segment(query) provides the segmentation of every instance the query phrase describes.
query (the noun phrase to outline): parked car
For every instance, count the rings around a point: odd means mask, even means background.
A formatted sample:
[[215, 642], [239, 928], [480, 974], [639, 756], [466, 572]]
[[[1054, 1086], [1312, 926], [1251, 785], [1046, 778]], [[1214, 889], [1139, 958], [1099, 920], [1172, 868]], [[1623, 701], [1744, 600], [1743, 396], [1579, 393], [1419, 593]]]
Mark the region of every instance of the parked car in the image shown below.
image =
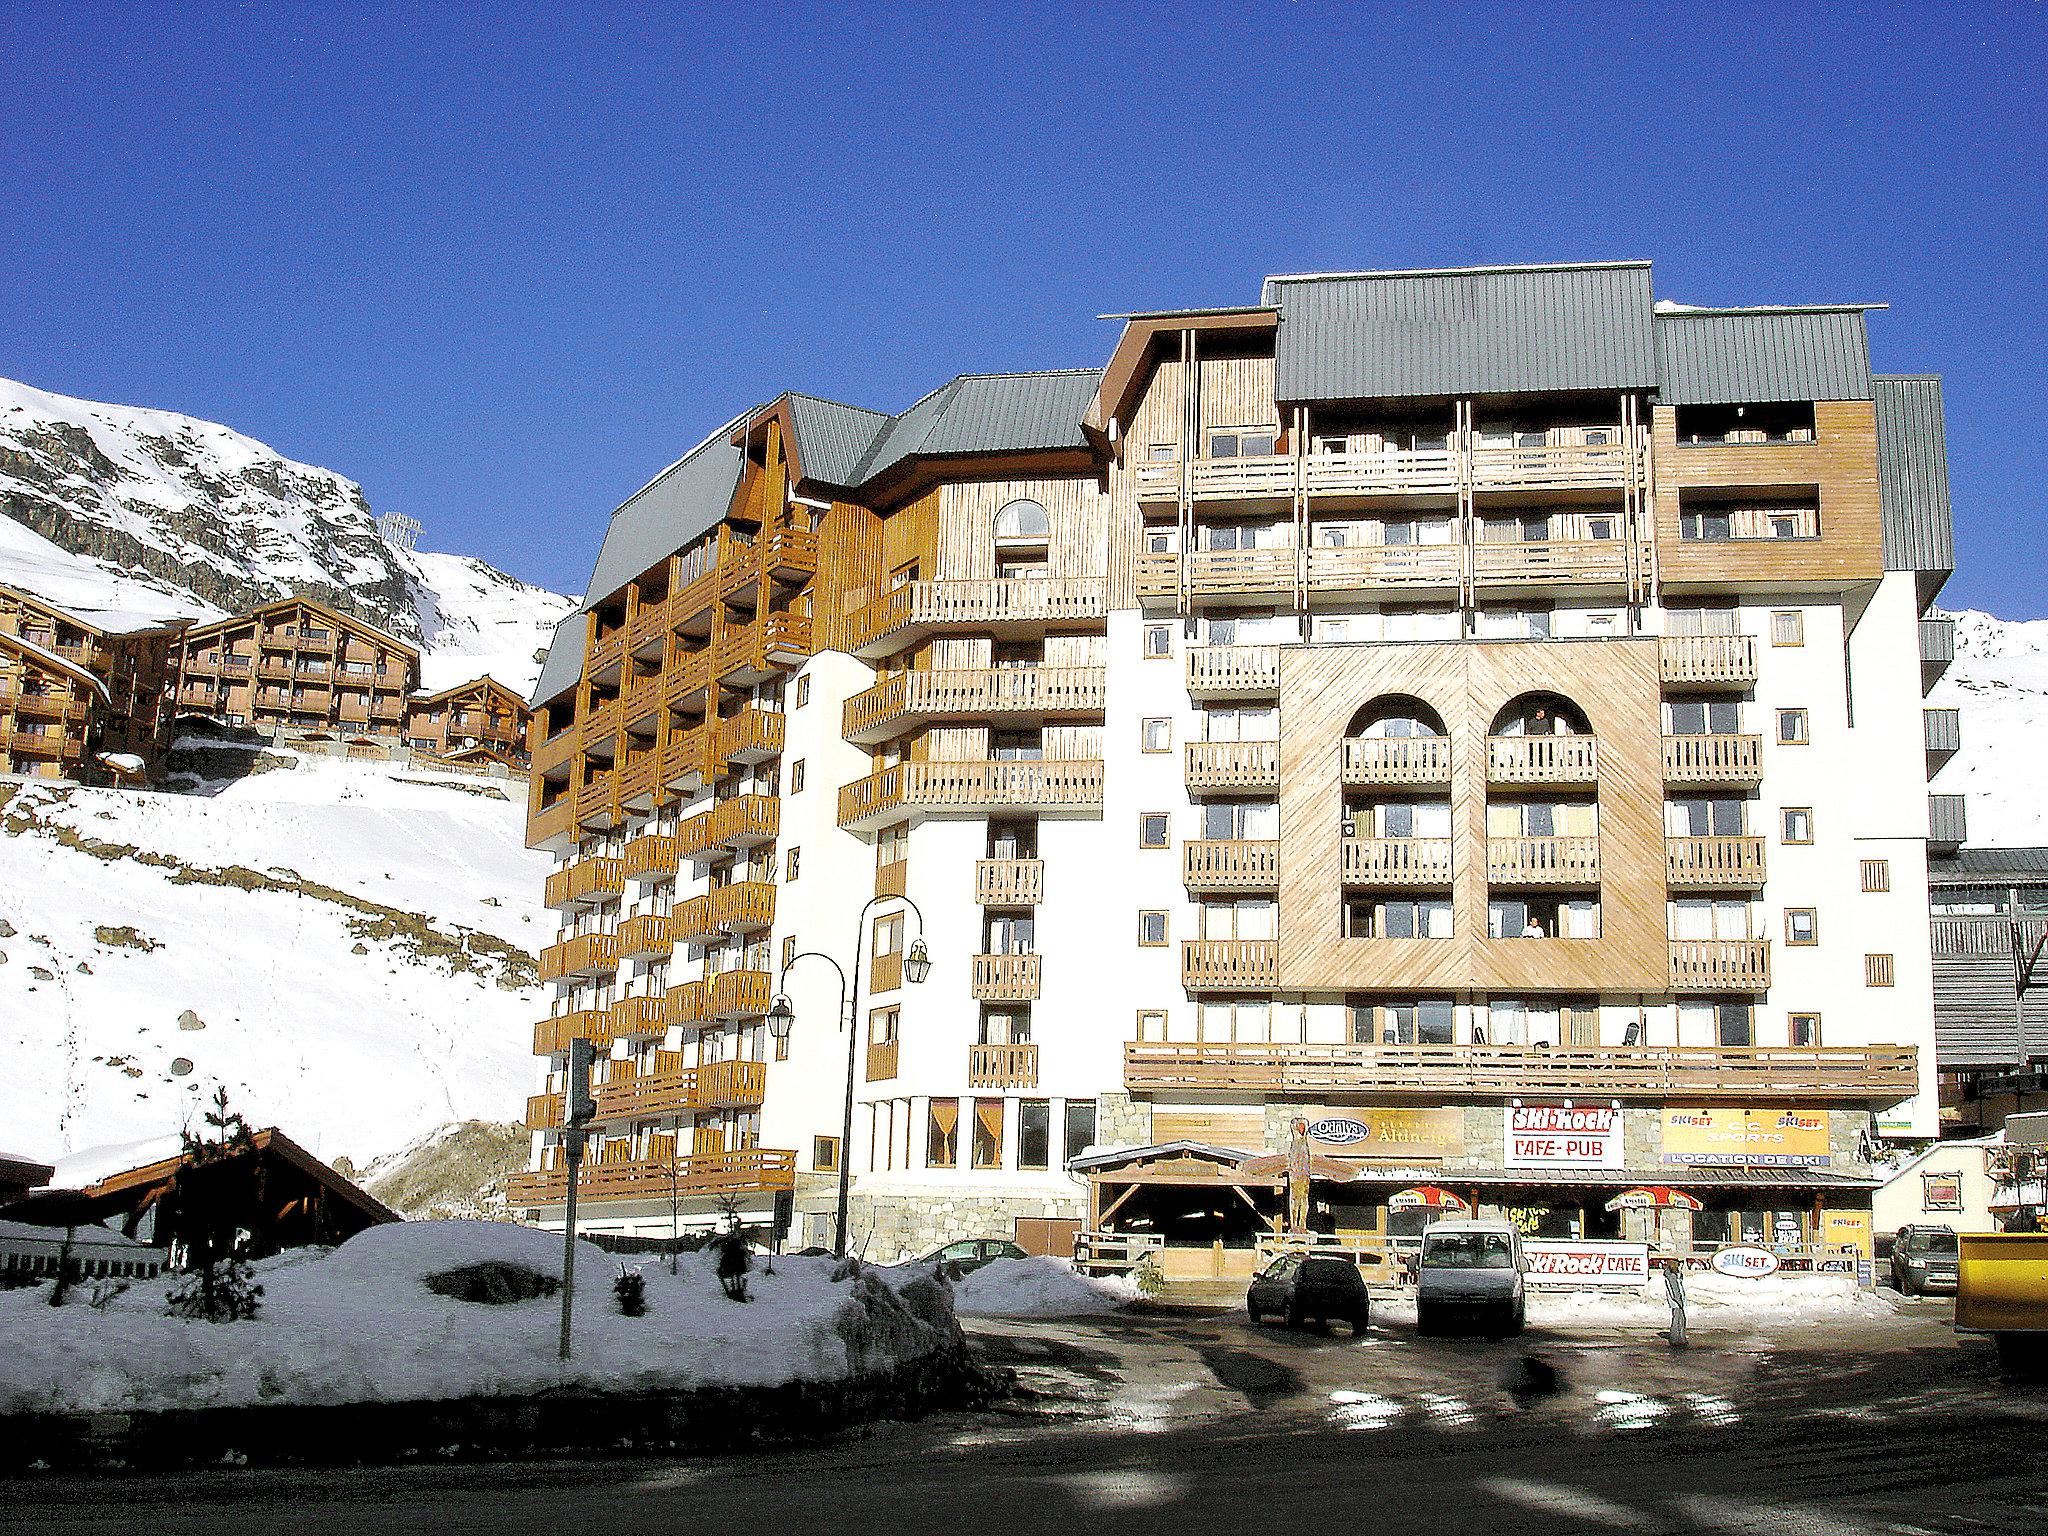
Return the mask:
[[951, 1279], [956, 1279], [999, 1259], [1021, 1259], [1028, 1256], [1024, 1249], [1008, 1240], [982, 1238], [961, 1240], [946, 1244], [915, 1261], [920, 1266], [929, 1266]]
[[1958, 1287], [1958, 1240], [1954, 1231], [1946, 1225], [1907, 1225], [1900, 1229], [1894, 1239], [1890, 1261], [1893, 1284], [1903, 1295], [1922, 1295], [1931, 1291], [1954, 1292]]
[[1353, 1261], [1340, 1257], [1284, 1253], [1253, 1278], [1247, 1293], [1247, 1313], [1255, 1326], [1268, 1316], [1282, 1317], [1290, 1327], [1312, 1320], [1325, 1324], [1334, 1319], [1348, 1320], [1355, 1332], [1364, 1332], [1369, 1320], [1369, 1296], [1364, 1279]]
[[1425, 1335], [1443, 1331], [1458, 1320], [1477, 1323], [1496, 1336], [1521, 1332], [1526, 1314], [1524, 1275], [1526, 1266], [1520, 1233], [1512, 1224], [1497, 1220], [1453, 1219], [1436, 1222], [1424, 1231], [1417, 1269], [1417, 1330]]

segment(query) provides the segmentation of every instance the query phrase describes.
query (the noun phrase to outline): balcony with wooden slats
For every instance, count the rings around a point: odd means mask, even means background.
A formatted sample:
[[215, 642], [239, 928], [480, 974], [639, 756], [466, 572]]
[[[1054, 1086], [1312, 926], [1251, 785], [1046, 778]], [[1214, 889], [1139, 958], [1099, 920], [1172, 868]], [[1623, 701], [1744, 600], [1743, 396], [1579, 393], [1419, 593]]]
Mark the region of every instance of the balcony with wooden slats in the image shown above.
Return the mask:
[[1021, 667], [901, 672], [846, 700], [842, 713], [842, 733], [849, 741], [868, 746], [941, 719], [996, 720], [1017, 723], [1102, 716], [1106, 694], [1104, 667], [1051, 668]]
[[615, 970], [617, 963], [616, 935], [608, 933], [590, 933], [562, 939], [543, 948], [539, 957], [539, 977], [543, 982], [576, 975], [591, 975]]
[[1276, 697], [1279, 689], [1279, 648], [1274, 645], [1200, 645], [1187, 648], [1185, 661], [1187, 690], [1194, 698], [1215, 700]]
[[[744, 1150], [585, 1164], [579, 1178], [579, 1199], [595, 1203], [642, 1201], [657, 1204], [668, 1201], [673, 1190], [691, 1198], [771, 1193], [794, 1188], [796, 1153], [786, 1150], [750, 1148]], [[508, 1200], [515, 1208], [528, 1209], [561, 1203], [566, 1199], [567, 1169], [516, 1174], [509, 1185]]]
[[676, 836], [679, 856], [701, 861], [720, 856], [724, 851], [749, 848], [773, 841], [779, 828], [779, 799], [761, 794], [743, 794], [717, 803], [713, 808], [687, 819], [678, 828]]
[[608, 1047], [612, 1040], [612, 1015], [609, 1007], [567, 1011], [559, 1015], [535, 1021], [533, 1053], [537, 1055], [552, 1055], [568, 1050], [571, 1039], [580, 1038], [587, 1039], [600, 1048]]
[[1345, 837], [1341, 857], [1343, 883], [1348, 886], [1370, 887], [1431, 888], [1449, 886], [1453, 877], [1452, 843], [1449, 838], [1379, 838]]
[[665, 995], [665, 1017], [668, 1024], [686, 1028], [694, 1028], [713, 1019], [708, 1007], [709, 983], [701, 979], [674, 983], [669, 986]]
[[707, 982], [707, 1007], [711, 1016], [718, 1019], [728, 1019], [763, 1016], [767, 1013], [771, 999], [772, 978], [765, 970], [739, 969], [720, 973]]
[[1673, 889], [1707, 889], [1758, 890], [1764, 886], [1766, 875], [1764, 838], [1748, 836], [1708, 836], [1667, 837], [1667, 882]]
[[1760, 736], [1748, 734], [1669, 735], [1663, 738], [1663, 774], [1667, 784], [1695, 787], [1748, 787], [1760, 783], [1762, 776], [1762, 744]]
[[1185, 785], [1191, 795], [1236, 791], [1277, 790], [1279, 783], [1279, 753], [1277, 741], [1251, 741], [1243, 742], [1188, 742], [1185, 747]]
[[1913, 1046], [1885, 1045], [1828, 1048], [1453, 1045], [1126, 1042], [1124, 1073], [1128, 1092], [1149, 1095], [1213, 1094], [1375, 1098], [1414, 1095], [1453, 1100], [1555, 1095], [1657, 1102], [1786, 1102], [1889, 1106], [1917, 1092], [1917, 1052]]
[[748, 706], [710, 726], [711, 754], [720, 763], [757, 764], [781, 753], [785, 741], [786, 719], [780, 712]]
[[1582, 786], [1596, 783], [1598, 772], [1598, 743], [1591, 735], [1553, 735], [1549, 736], [1497, 736], [1487, 738], [1489, 783]]
[[1451, 774], [1451, 743], [1447, 737], [1355, 737], [1344, 740], [1342, 752], [1343, 783], [1348, 787], [1423, 786], [1448, 785]]
[[865, 1080], [870, 1081], [887, 1081], [896, 1078], [899, 1068], [899, 1041], [893, 1039], [884, 1041], [871, 1041], [866, 1045], [865, 1060]]
[[1753, 635], [1726, 635], [1666, 636], [1660, 640], [1660, 675], [1663, 685], [1693, 689], [1746, 689], [1754, 686], [1757, 678], [1757, 645]]
[[712, 914], [712, 898], [708, 892], [677, 903], [671, 912], [670, 929], [673, 941], [677, 946], [705, 942], [720, 936], [720, 930]]
[[627, 917], [620, 922], [616, 937], [615, 954], [619, 960], [665, 956], [672, 947], [668, 914], [648, 912]]
[[679, 870], [675, 839], [671, 835], [644, 833], [626, 842], [619, 862], [623, 878], [657, 882], [672, 881]]
[[1039, 954], [976, 954], [972, 961], [970, 991], [973, 998], [983, 1001], [1034, 1001], [1040, 996], [1042, 966]]
[[903, 649], [929, 633], [964, 628], [1002, 638], [1017, 638], [1048, 626], [1102, 621], [1106, 617], [1107, 583], [1100, 577], [1031, 578], [1009, 577], [913, 582], [883, 594], [847, 619], [847, 642], [855, 654], [870, 658]]
[[1270, 940], [1197, 940], [1182, 942], [1182, 975], [1184, 988], [1193, 991], [1269, 990], [1277, 985], [1277, 942]]
[[842, 829], [866, 831], [903, 815], [982, 815], [1001, 810], [1035, 810], [1046, 813], [1099, 811], [1103, 805], [1104, 765], [1100, 759], [1064, 761], [1036, 760], [911, 762], [889, 767], [841, 788], [837, 818]]
[[1035, 1089], [1038, 1084], [1038, 1048], [1036, 1044], [977, 1044], [969, 1047], [968, 1087], [975, 1090]]
[[1488, 837], [1487, 842], [1488, 881], [1494, 885], [1542, 887], [1593, 887], [1600, 882], [1600, 845], [1597, 836], [1554, 836], [1550, 837]]
[[983, 859], [976, 863], [975, 899], [978, 905], [998, 907], [1026, 907], [1038, 905], [1044, 897], [1044, 863], [1038, 859]]
[[740, 880], [714, 889], [709, 894], [708, 919], [715, 933], [738, 934], [756, 932], [772, 926], [775, 908], [775, 886], [770, 882], [758, 880]]
[[528, 1130], [560, 1129], [564, 1124], [566, 1110], [564, 1097], [560, 1094], [543, 1094], [527, 1097], [524, 1124]]
[[1307, 586], [1311, 593], [1359, 592], [1386, 589], [1458, 587], [1463, 578], [1463, 548], [1455, 544], [1365, 544], [1332, 547], [1317, 545], [1307, 551]]
[[557, 909], [574, 904], [592, 904], [619, 897], [623, 889], [624, 874], [622, 861], [616, 857], [597, 856], [579, 859], [551, 873], [545, 883], [544, 905]]
[[1587, 585], [1622, 585], [1629, 579], [1630, 567], [1627, 542], [1619, 538], [1601, 539], [1555, 539], [1478, 542], [1472, 546], [1473, 578], [1476, 586], [1541, 587], [1564, 584]]
[[643, 1039], [661, 1036], [667, 1028], [666, 995], [636, 995], [616, 999], [612, 1006], [612, 1035], [618, 1039]]
[[1762, 992], [1770, 989], [1770, 946], [1768, 940], [1670, 940], [1670, 986], [1676, 991], [1707, 991]]
[[766, 1064], [757, 1060], [726, 1060], [699, 1064], [697, 1070], [696, 1107], [707, 1110], [760, 1108], [765, 1098]]
[[1183, 880], [1189, 892], [1277, 891], [1279, 883], [1278, 840], [1224, 840], [1188, 840], [1183, 846]]

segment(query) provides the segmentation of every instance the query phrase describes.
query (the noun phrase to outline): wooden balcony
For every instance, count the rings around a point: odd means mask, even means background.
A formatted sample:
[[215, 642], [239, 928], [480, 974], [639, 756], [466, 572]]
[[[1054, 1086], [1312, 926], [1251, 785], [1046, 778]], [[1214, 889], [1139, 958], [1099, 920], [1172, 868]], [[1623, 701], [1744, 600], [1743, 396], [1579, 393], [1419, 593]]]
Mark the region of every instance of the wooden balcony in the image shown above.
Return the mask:
[[1292, 455], [1279, 454], [1220, 458], [1198, 458], [1143, 461], [1136, 466], [1137, 496], [1142, 501], [1178, 500], [1184, 480], [1192, 500], [1280, 502], [1292, 499], [1297, 485], [1296, 461]]
[[872, 744], [934, 720], [995, 718], [1028, 721], [1103, 715], [1106, 693], [1104, 667], [1074, 668], [997, 668], [900, 673], [846, 700], [842, 713], [842, 735], [859, 744]]
[[1757, 674], [1757, 654], [1755, 638], [1747, 635], [1704, 635], [1696, 636], [1664, 636], [1660, 641], [1660, 674], [1663, 685], [1699, 689], [1746, 689], [1755, 685]]
[[612, 774], [600, 771], [576, 788], [573, 795], [574, 815], [579, 824], [599, 830], [615, 827], [622, 819]]
[[1198, 549], [1187, 557], [1187, 577], [1195, 592], [1205, 595], [1287, 595], [1293, 593], [1299, 564], [1296, 548], [1290, 547], [1228, 550]]
[[978, 954], [973, 957], [970, 988], [972, 998], [983, 1001], [1034, 1001], [1041, 995], [1041, 957], [1036, 953], [1025, 954]]
[[775, 886], [770, 882], [758, 880], [741, 880], [713, 890], [708, 895], [708, 917], [713, 933], [734, 934], [756, 932], [772, 926], [775, 908]]
[[1663, 738], [1663, 773], [1667, 784], [1701, 787], [1746, 787], [1760, 783], [1762, 776], [1762, 743], [1759, 735], [1701, 735], [1671, 735]]
[[529, 1096], [526, 1102], [524, 1125], [530, 1130], [559, 1129], [564, 1124], [566, 1109], [563, 1095], [544, 1093], [539, 1095]]
[[688, 792], [696, 790], [707, 776], [709, 747], [708, 728], [700, 727], [672, 730], [660, 748], [659, 778], [665, 788]]
[[1177, 598], [1181, 574], [1178, 554], [1153, 552], [1139, 555], [1135, 563], [1135, 593], [1141, 599], [1161, 600]]
[[678, 858], [675, 838], [671, 835], [644, 833], [626, 842], [619, 864], [623, 878], [657, 882], [672, 880], [678, 871]]
[[877, 995], [900, 990], [904, 983], [904, 953], [900, 950], [871, 956], [869, 970], [869, 986], [871, 994]]
[[600, 675], [617, 666], [623, 659], [627, 637], [625, 628], [622, 624], [601, 634], [593, 634], [586, 644], [585, 670], [588, 675]]
[[1186, 940], [1182, 947], [1182, 983], [1188, 991], [1221, 991], [1270, 989], [1277, 985], [1277, 942], [1269, 940]]
[[667, 954], [672, 947], [668, 914], [648, 912], [624, 918], [619, 924], [616, 937], [615, 954], [618, 959], [648, 958]]
[[1453, 877], [1452, 843], [1449, 838], [1375, 838], [1345, 837], [1342, 848], [1342, 881], [1348, 886], [1401, 887], [1448, 887]]
[[610, 698], [588, 704], [580, 722], [583, 739], [586, 744], [600, 742], [617, 734], [625, 706], [622, 698], [615, 694]]
[[1178, 501], [1185, 475], [1190, 501], [1277, 503], [1291, 499], [1298, 488], [1313, 499], [1372, 499], [1413, 495], [1444, 497], [1457, 493], [1460, 469], [1457, 455], [1448, 450], [1391, 450], [1384, 452], [1313, 454], [1300, 459], [1285, 454], [1223, 458], [1169, 459], [1142, 462], [1135, 466], [1136, 492], [1140, 502]]
[[907, 890], [908, 857], [899, 857], [891, 861], [877, 864], [873, 894], [878, 897], [904, 895]]
[[871, 1041], [867, 1044], [865, 1059], [865, 1081], [887, 1081], [896, 1078], [899, 1068], [899, 1041], [893, 1039], [884, 1041]]
[[1496, 885], [1550, 887], [1586, 887], [1598, 885], [1600, 877], [1600, 848], [1597, 836], [1488, 838], [1487, 842], [1488, 881]]
[[1670, 942], [1670, 985], [1674, 990], [1756, 992], [1767, 991], [1770, 985], [1769, 940], [1674, 940]]
[[1597, 738], [1587, 735], [1559, 736], [1497, 736], [1488, 738], [1488, 780], [1494, 784], [1591, 785], [1598, 779]]
[[1274, 1095], [1499, 1099], [1529, 1095], [1563, 1095], [1658, 1102], [1728, 1102], [1829, 1103], [1888, 1106], [1917, 1092], [1916, 1048], [1890, 1045], [1810, 1049], [1738, 1047], [1440, 1045], [1126, 1042], [1125, 1087], [1134, 1094]]
[[533, 1054], [552, 1055], [566, 1051], [572, 1039], [581, 1038], [589, 1040], [601, 1049], [608, 1048], [612, 1041], [612, 1016], [610, 1007], [570, 1011], [537, 1021], [534, 1028]]
[[977, 1090], [1036, 1089], [1038, 1082], [1038, 1047], [1034, 1044], [970, 1045], [968, 1076], [970, 1089]]
[[1044, 899], [1044, 864], [1040, 859], [984, 859], [976, 863], [975, 900], [980, 906], [1019, 907], [1035, 906]]
[[692, 1112], [697, 1106], [697, 1068], [682, 1065], [681, 1052], [656, 1052], [654, 1065], [646, 1071], [636, 1070], [632, 1061], [612, 1061], [608, 1080], [596, 1087], [594, 1119], [598, 1124]]
[[911, 762], [887, 768], [840, 789], [838, 824], [848, 830], [867, 830], [909, 812], [931, 815], [983, 815], [996, 810], [1027, 809], [1053, 813], [1101, 809], [1105, 768], [1100, 760], [1052, 761], [1050, 760]]
[[1279, 783], [1279, 753], [1277, 741], [1251, 741], [1247, 742], [1189, 742], [1185, 748], [1185, 783], [1190, 795], [1216, 791], [1277, 790]]
[[542, 981], [553, 981], [567, 976], [596, 974], [617, 969], [617, 936], [609, 933], [589, 933], [559, 940], [543, 948], [539, 957], [539, 976]]
[[1348, 787], [1366, 787], [1449, 784], [1451, 773], [1451, 743], [1447, 737], [1389, 737], [1381, 738], [1347, 738], [1343, 745], [1343, 783]]
[[664, 998], [666, 1020], [670, 1025], [693, 1028], [711, 1020], [708, 1003], [709, 995], [709, 983], [700, 979], [670, 984]]
[[718, 803], [711, 809], [685, 821], [677, 831], [678, 854], [695, 860], [717, 856], [722, 850], [750, 848], [774, 840], [779, 826], [779, 801], [774, 797], [758, 794], [743, 794]]
[[1568, 584], [1623, 584], [1629, 576], [1628, 550], [1624, 540], [1617, 539], [1539, 540], [1476, 543], [1473, 547], [1474, 582], [1480, 586], [1544, 586]]
[[1234, 699], [1275, 697], [1279, 687], [1279, 647], [1271, 645], [1206, 645], [1189, 647], [1186, 653], [1186, 684], [1188, 692], [1197, 699]]
[[612, 1006], [612, 1034], [615, 1039], [643, 1039], [663, 1035], [668, 1025], [665, 995], [637, 995], [617, 999]]
[[856, 654], [870, 657], [899, 650], [932, 631], [965, 628], [1009, 638], [1054, 624], [1100, 621], [1106, 617], [1106, 581], [1099, 577], [1062, 577], [1058, 578], [1003, 578], [913, 582], [884, 594], [847, 619], [847, 641]]
[[782, 713], [749, 706], [718, 722], [711, 729], [711, 754], [720, 763], [759, 763], [777, 755], [783, 750], [786, 722]]
[[748, 1109], [761, 1107], [765, 1097], [766, 1064], [756, 1060], [726, 1060], [701, 1064], [697, 1069], [695, 1107], [702, 1109]]
[[1712, 889], [1761, 890], [1766, 878], [1764, 838], [1749, 836], [1692, 836], [1666, 838], [1668, 884], [1675, 889]]
[[707, 1007], [712, 1018], [727, 1019], [763, 1016], [767, 1013], [771, 999], [772, 979], [767, 971], [748, 969], [724, 971], [707, 982]]
[[719, 936], [720, 931], [712, 916], [712, 898], [708, 892], [677, 903], [672, 910], [670, 925], [671, 936], [676, 946], [704, 942]]
[[1475, 447], [1471, 453], [1471, 478], [1475, 493], [1620, 489], [1633, 475], [1630, 451], [1621, 444], [1619, 427], [1611, 433], [1618, 441], [1606, 445], [1550, 444], [1535, 446]]
[[1273, 891], [1279, 889], [1278, 842], [1274, 840], [1189, 840], [1183, 846], [1183, 875], [1185, 887], [1192, 892]]
[[[793, 1188], [796, 1157], [794, 1151], [751, 1148], [732, 1152], [695, 1153], [673, 1158], [649, 1158], [607, 1163], [586, 1163], [579, 1177], [579, 1201], [601, 1202], [634, 1200], [665, 1204], [674, 1190], [689, 1198], [770, 1193]], [[511, 1182], [507, 1198], [514, 1207], [526, 1209], [561, 1203], [566, 1199], [567, 1169], [517, 1174]]]
[[1382, 589], [1457, 587], [1463, 579], [1463, 551], [1460, 545], [1448, 544], [1358, 544], [1339, 547], [1317, 546], [1308, 550], [1307, 583], [1311, 594]]

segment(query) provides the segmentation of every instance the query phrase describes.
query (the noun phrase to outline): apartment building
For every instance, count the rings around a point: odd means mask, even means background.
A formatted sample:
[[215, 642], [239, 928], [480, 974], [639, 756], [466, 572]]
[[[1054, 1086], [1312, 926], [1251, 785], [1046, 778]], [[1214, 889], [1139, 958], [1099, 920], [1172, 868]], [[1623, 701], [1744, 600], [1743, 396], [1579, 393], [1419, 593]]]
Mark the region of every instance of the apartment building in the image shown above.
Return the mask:
[[[1287, 1222], [1286, 1162], [1307, 1156], [1310, 1226], [1335, 1240], [1382, 1242], [1442, 1209], [1510, 1210], [1543, 1234], [1867, 1245], [1873, 1150], [1935, 1129], [1927, 781], [1955, 726], [1922, 706], [1927, 612], [1952, 562], [1938, 379], [1872, 375], [1862, 305], [1704, 310], [1656, 304], [1647, 263], [1273, 277], [1251, 306], [1130, 316], [1102, 369], [956, 378], [895, 416], [791, 394], [738, 416], [612, 514], [581, 611], [560, 627], [534, 699], [529, 841], [557, 856], [546, 894], [563, 927], [541, 961], [555, 997], [535, 1029], [534, 1166], [512, 1198], [544, 1221], [561, 1219], [562, 1066], [575, 1036], [603, 1051], [582, 1219], [621, 1232], [704, 1225], [728, 1198], [757, 1219], [793, 1210], [796, 1241], [830, 1241], [836, 1179], [851, 1171], [851, 1245], [882, 1255], [965, 1234], [1158, 1250], [1170, 1275], [1242, 1274]], [[779, 1039], [767, 1015], [780, 990], [795, 1020]]]
[[416, 647], [314, 599], [292, 596], [228, 618], [187, 628], [176, 653], [176, 705], [180, 711], [216, 715], [230, 722], [309, 739], [400, 738], [405, 728], [408, 696], [418, 688], [420, 655]]
[[1944, 1136], [1969, 1136], [2000, 1130], [2010, 1115], [2048, 1110], [2048, 848], [1962, 848], [1939, 849], [1929, 863], [1937, 1067], [1940, 1074], [1940, 1120]]
[[464, 763], [493, 763], [521, 771], [527, 765], [530, 713], [525, 699], [487, 675], [440, 691], [411, 698], [406, 702], [404, 732], [407, 745], [420, 752]]
[[16, 588], [0, 585], [0, 772], [100, 782], [154, 773], [159, 761], [160, 732], [171, 692], [172, 656], [182, 624], [111, 611], [75, 612]]

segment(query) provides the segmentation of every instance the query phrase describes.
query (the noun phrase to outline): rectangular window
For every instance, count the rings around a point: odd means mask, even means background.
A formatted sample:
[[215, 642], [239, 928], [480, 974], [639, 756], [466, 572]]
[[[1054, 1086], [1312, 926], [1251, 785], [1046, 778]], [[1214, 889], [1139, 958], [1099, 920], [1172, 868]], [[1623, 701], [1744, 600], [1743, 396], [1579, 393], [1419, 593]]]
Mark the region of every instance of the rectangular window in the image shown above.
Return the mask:
[[1150, 754], [1165, 753], [1171, 750], [1171, 720], [1167, 718], [1146, 718], [1141, 723], [1141, 751]]
[[934, 1098], [929, 1101], [926, 1159], [927, 1167], [952, 1168], [957, 1165], [959, 1100]]
[[1168, 943], [1168, 914], [1164, 911], [1140, 911], [1139, 916], [1138, 944], [1142, 947], [1161, 947]]
[[1893, 954], [1870, 953], [1865, 955], [1865, 984], [1869, 987], [1892, 987], [1895, 983], [1895, 968]]
[[1782, 648], [1804, 646], [1803, 611], [1792, 610], [1788, 611], [1773, 611], [1770, 617], [1772, 646]]
[[1790, 845], [1808, 845], [1814, 842], [1813, 812], [1810, 808], [1788, 807], [1781, 812], [1781, 842]]
[[1796, 1048], [1812, 1048], [1821, 1045], [1821, 1016], [1817, 1013], [1793, 1013], [1788, 1016], [1788, 1044]]
[[1817, 919], [1815, 909], [1801, 908], [1787, 908], [1784, 915], [1785, 921], [1786, 944], [1796, 946], [1809, 946], [1817, 943]]
[[800, 868], [800, 848], [794, 846], [787, 850], [786, 863], [785, 883], [793, 883], [799, 878]]
[[1861, 861], [1861, 885], [1863, 891], [1869, 893], [1888, 892], [1890, 888], [1889, 860], [1884, 859], [1866, 859]]
[[1136, 1040], [1143, 1042], [1164, 1042], [1166, 1035], [1168, 1014], [1165, 1010], [1139, 1009], [1136, 1015]]
[[1171, 657], [1172, 645], [1171, 624], [1148, 624], [1144, 627], [1143, 640], [1143, 653], [1146, 659], [1162, 659]]
[[1803, 708], [1787, 708], [1776, 711], [1777, 731], [1777, 743], [1784, 745], [1802, 745], [1810, 742], [1808, 711]]
[[873, 954], [876, 959], [901, 954], [904, 929], [904, 917], [900, 912], [876, 917], [873, 923]]
[[839, 1138], [834, 1136], [821, 1136], [814, 1136], [813, 1161], [814, 1170], [821, 1172], [836, 1172], [839, 1165]]
[[1048, 1100], [1023, 1100], [1018, 1105], [1018, 1145], [1017, 1164], [1020, 1169], [1045, 1169], [1049, 1167], [1050, 1154], [1051, 1106]]
[[1096, 1103], [1092, 1100], [1070, 1100], [1066, 1101], [1064, 1111], [1064, 1163], [1083, 1155], [1096, 1140]]
[[1004, 1100], [981, 1099], [974, 1102], [975, 1114], [971, 1149], [972, 1167], [978, 1170], [999, 1170], [1003, 1164]]
[[909, 836], [909, 827], [907, 823], [898, 823], [880, 830], [877, 835], [877, 864], [879, 868], [903, 862], [907, 857], [907, 847]]
[[805, 707], [809, 703], [812, 678], [806, 673], [797, 679], [794, 707], [799, 708]]
[[1170, 816], [1163, 812], [1145, 812], [1140, 814], [1139, 845], [1140, 849], [1162, 849], [1169, 846], [1170, 834]]
[[797, 939], [795, 935], [786, 935], [783, 941], [782, 964], [785, 968], [792, 963], [797, 953]]
[[797, 759], [792, 764], [790, 776], [790, 794], [801, 793], [805, 786], [806, 778], [806, 759]]

